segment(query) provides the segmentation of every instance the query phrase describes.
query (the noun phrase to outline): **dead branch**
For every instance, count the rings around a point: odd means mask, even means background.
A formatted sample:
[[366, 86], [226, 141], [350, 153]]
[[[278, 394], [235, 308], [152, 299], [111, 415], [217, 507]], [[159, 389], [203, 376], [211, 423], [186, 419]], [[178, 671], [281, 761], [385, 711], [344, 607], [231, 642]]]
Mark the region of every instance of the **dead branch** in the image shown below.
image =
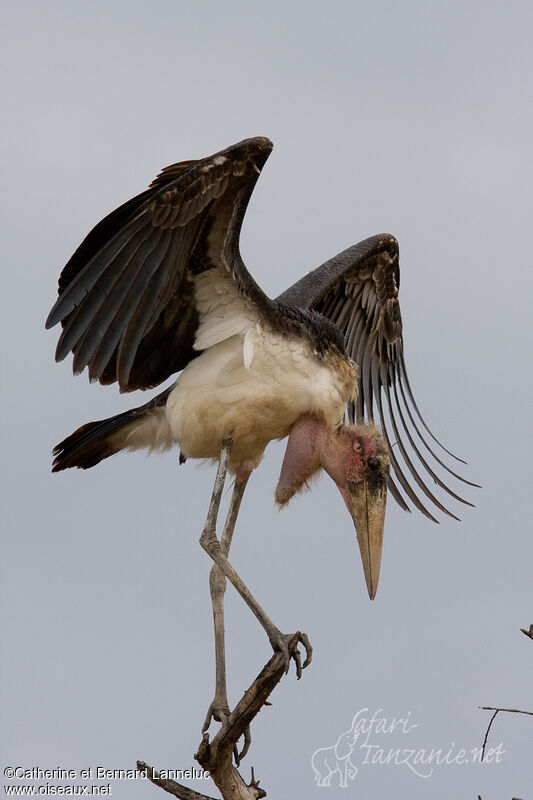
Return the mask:
[[496, 707], [478, 707], [482, 710], [487, 710], [494, 711], [488, 726], [486, 732], [482, 748], [481, 761], [485, 760], [484, 759], [485, 751], [489, 733], [493, 723], [496, 717], [499, 712], [516, 713], [533, 716], [533, 712], [515, 709], [504, 708]]
[[529, 628], [529, 630], [527, 630], [523, 628], [520, 629], [521, 631], [522, 632], [531, 639], [533, 640], [533, 624], [531, 624]]
[[137, 769], [146, 774], [148, 779], [156, 785], [159, 786], [169, 793], [183, 800], [215, 800], [215, 798], [199, 793], [170, 779], [162, 778], [158, 772], [142, 761], [137, 761]]
[[[266, 796], [266, 792], [260, 788], [252, 767], [250, 784], [246, 784], [233, 762], [233, 757], [239, 740], [264, 705], [269, 705], [268, 698], [285, 673], [285, 668], [282, 654], [278, 652], [274, 654], [239, 701], [210, 743], [208, 732], [204, 734], [195, 757], [204, 770], [208, 771], [219, 790], [224, 800], [257, 800]], [[215, 800], [171, 780], [162, 778], [155, 770], [144, 762], [138, 761], [137, 766], [153, 783], [182, 800]], [[289, 654], [296, 654], [301, 635], [298, 631], [292, 637], [289, 644]]]

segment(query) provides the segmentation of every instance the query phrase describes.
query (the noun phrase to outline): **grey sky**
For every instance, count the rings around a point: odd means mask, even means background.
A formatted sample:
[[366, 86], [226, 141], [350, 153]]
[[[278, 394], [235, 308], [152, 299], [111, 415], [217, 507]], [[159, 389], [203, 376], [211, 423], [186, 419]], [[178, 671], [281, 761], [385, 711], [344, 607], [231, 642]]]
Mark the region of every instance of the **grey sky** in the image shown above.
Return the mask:
[[[2, 24], [3, 93], [2, 158], [4, 405], [4, 556], [2, 561], [4, 766], [130, 769], [138, 757], [163, 769], [191, 767], [215, 681], [207, 557], [198, 545], [215, 471], [177, 463], [177, 451], [163, 457], [119, 456], [86, 473], [50, 474], [50, 448], [79, 425], [142, 402], [72, 377], [70, 363], [53, 365], [56, 334], [43, 332], [60, 269], [89, 229], [107, 212], [147, 186], [162, 165], [206, 155], [250, 135], [268, 135], [276, 145], [253, 194], [241, 244], [246, 264], [266, 291], [275, 295], [309, 269], [358, 240], [385, 230], [398, 236], [401, 252], [401, 293], [408, 369], [418, 402], [437, 436], [471, 464], [465, 475], [484, 486], [468, 493], [477, 509], [459, 508], [462, 524], [442, 518], [440, 527], [389, 504], [379, 595], [368, 601], [353, 527], [332, 483], [325, 480], [279, 515], [272, 501], [284, 445], [272, 445], [247, 491], [236, 534], [232, 560], [282, 631], [307, 630], [315, 649], [314, 663], [299, 682], [288, 676], [254, 726], [249, 760], [272, 798], [313, 796], [423, 799], [531, 797], [532, 718], [508, 715], [497, 718], [489, 741], [506, 749], [500, 765], [443, 765], [425, 780], [404, 766], [364, 764], [361, 748], [351, 755], [360, 770], [348, 789], [315, 787], [311, 759], [314, 750], [334, 744], [360, 708], [381, 709], [388, 720], [408, 714], [418, 727], [407, 735], [378, 735], [370, 742], [383, 747], [468, 749], [481, 745], [489, 716], [479, 704], [533, 709], [531, 686], [532, 643], [518, 631], [533, 621], [531, 573], [531, 369], [533, 65], [531, 3], [407, 3], [22, 2], [10, 5]], [[246, 607], [227, 590], [229, 698], [235, 701], [270, 656], [268, 642]], [[114, 798], [156, 797], [158, 790], [141, 782], [113, 782]], [[207, 783], [190, 782], [199, 791], [215, 793]]]

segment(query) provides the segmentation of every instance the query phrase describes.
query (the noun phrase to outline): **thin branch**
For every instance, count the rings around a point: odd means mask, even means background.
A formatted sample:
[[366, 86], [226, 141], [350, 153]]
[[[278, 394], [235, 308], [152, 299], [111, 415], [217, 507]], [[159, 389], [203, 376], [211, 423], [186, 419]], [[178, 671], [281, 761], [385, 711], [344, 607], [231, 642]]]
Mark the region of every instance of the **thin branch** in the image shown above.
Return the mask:
[[478, 707], [482, 710], [487, 710], [494, 711], [488, 726], [485, 736], [482, 748], [481, 761], [484, 761], [485, 750], [489, 733], [492, 725], [496, 717], [499, 712], [516, 713], [533, 716], [533, 712], [515, 709], [504, 708], [494, 707]]
[[[496, 709], [490, 721], [486, 731], [483, 743], [481, 757], [481, 761], [484, 762], [485, 751], [489, 733], [492, 725], [498, 713], [499, 709]], [[488, 710], [487, 708], [483, 710]]]
[[488, 710], [500, 712], [517, 713], [522, 714], [529, 715], [533, 716], [533, 711], [528, 711], [508, 708], [492, 707], [478, 707], [482, 710]]
[[149, 780], [169, 793], [177, 797], [181, 800], [215, 800], [215, 798], [199, 793], [168, 778], [161, 778], [159, 773], [143, 761], [137, 761], [137, 767], [140, 772], [145, 772]]

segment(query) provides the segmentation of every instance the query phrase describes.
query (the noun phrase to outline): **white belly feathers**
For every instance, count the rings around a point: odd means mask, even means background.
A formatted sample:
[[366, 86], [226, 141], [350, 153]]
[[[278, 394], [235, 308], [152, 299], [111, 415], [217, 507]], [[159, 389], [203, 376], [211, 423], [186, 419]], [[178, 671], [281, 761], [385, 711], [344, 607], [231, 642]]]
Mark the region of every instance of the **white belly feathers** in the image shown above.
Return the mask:
[[347, 387], [346, 380], [314, 355], [310, 344], [303, 338], [295, 340], [260, 330], [254, 325], [252, 329], [233, 336], [213, 346], [188, 365], [180, 377], [167, 402], [166, 412], [172, 435], [185, 455], [192, 458], [218, 458], [223, 439], [231, 438], [235, 441], [231, 459], [232, 468], [252, 469], [257, 466], [269, 441], [287, 436], [293, 423], [304, 413], [323, 416], [330, 425], [336, 425], [342, 417], [353, 386]]

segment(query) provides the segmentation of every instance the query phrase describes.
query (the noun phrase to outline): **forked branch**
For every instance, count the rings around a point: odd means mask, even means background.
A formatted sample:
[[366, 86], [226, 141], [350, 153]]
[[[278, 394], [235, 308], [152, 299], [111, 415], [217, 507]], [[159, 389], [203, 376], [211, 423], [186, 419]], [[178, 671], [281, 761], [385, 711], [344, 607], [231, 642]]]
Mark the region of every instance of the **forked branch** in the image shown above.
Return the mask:
[[522, 710], [506, 708], [494, 707], [478, 707], [482, 710], [488, 710], [494, 712], [492, 716], [486, 731], [484, 740], [482, 748], [481, 761], [485, 760], [484, 759], [486, 746], [490, 730], [495, 719], [499, 712], [514, 713], [528, 715], [533, 716], [533, 712]]

